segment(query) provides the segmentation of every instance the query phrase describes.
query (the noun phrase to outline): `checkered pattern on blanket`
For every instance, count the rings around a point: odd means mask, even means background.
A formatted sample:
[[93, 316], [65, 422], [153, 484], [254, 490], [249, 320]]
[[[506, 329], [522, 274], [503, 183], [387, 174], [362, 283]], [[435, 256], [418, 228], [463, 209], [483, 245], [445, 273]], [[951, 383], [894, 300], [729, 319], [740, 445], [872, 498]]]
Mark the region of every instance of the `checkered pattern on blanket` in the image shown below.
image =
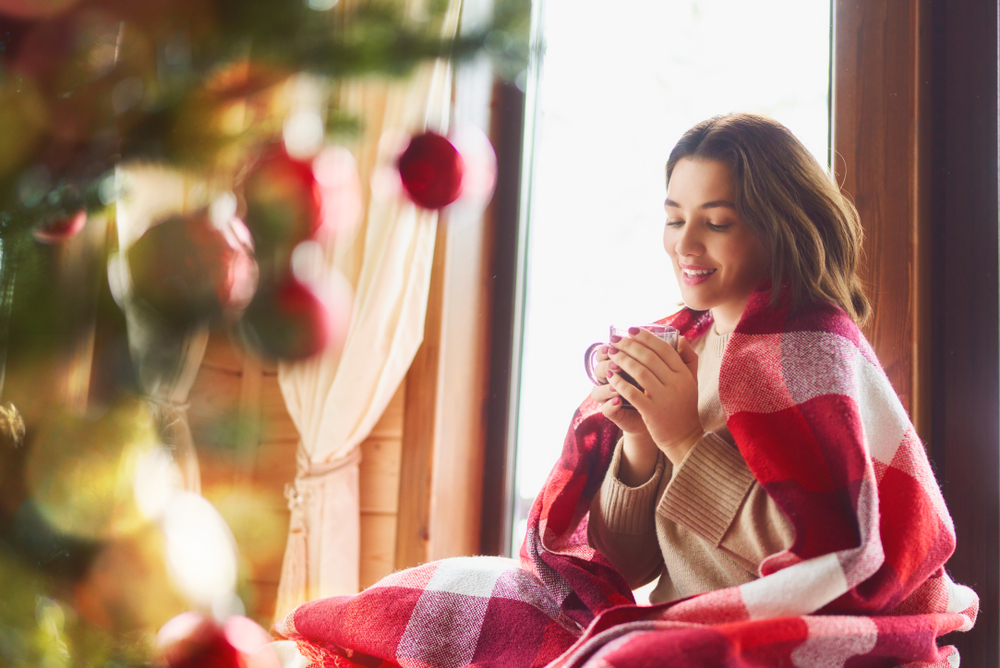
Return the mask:
[[[794, 311], [770, 306], [767, 290], [755, 293], [724, 354], [719, 391], [730, 429], [752, 472], [793, 523], [797, 537], [791, 548], [764, 561], [757, 581], [653, 607], [635, 606], [625, 581], [586, 540], [587, 511], [607, 468], [619, 432], [589, 400], [575, 414], [561, 456], [532, 508], [520, 563], [488, 557], [447, 560], [396, 573], [358, 595], [310, 602], [294, 610], [275, 628], [318, 666], [387, 666], [456, 668], [460, 666], [638, 667], [783, 666], [826, 668], [873, 666], [958, 666], [957, 651], [936, 641], [944, 633], [972, 628], [979, 600], [969, 588], [953, 583], [943, 568], [955, 545], [954, 529], [919, 439], [866, 340], [840, 308], [823, 303]], [[712, 324], [709, 315], [683, 311], [669, 320], [691, 340]]]

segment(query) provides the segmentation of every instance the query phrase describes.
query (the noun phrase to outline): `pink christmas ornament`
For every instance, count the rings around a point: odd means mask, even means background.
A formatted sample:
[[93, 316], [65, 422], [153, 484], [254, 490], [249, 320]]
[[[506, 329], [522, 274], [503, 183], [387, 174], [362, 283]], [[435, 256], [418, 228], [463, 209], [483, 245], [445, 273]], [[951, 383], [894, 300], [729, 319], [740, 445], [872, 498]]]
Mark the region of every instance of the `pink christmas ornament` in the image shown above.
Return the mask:
[[36, 241], [45, 244], [58, 244], [66, 241], [81, 231], [87, 222], [87, 212], [82, 210], [69, 216], [51, 221], [33, 230], [33, 236]]
[[278, 657], [269, 645], [271, 638], [265, 630], [250, 619], [240, 616], [231, 616], [221, 624], [199, 612], [189, 611], [172, 618], [157, 632], [156, 643], [160, 661], [166, 668], [280, 668]]

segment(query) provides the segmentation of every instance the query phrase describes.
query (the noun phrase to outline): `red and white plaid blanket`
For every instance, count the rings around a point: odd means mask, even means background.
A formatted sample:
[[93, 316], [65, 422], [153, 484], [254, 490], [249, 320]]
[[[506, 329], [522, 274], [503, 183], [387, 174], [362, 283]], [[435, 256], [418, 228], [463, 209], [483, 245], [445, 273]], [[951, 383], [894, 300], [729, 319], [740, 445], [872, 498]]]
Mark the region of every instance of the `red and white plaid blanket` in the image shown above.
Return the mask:
[[[624, 580], [586, 540], [587, 511], [607, 469], [619, 432], [591, 401], [585, 402], [575, 415], [560, 458], [533, 506], [520, 562], [492, 557], [470, 557], [439, 561], [394, 574], [358, 595], [313, 601], [296, 608], [274, 630], [294, 642], [310, 666], [499, 667], [790, 666], [800, 668], [860, 668], [864, 666], [957, 667], [957, 651], [937, 644], [941, 634], [972, 628], [979, 607], [975, 592], [951, 581], [943, 566], [956, 546], [953, 525], [919, 439], [867, 341], [840, 308], [824, 303], [790, 312], [787, 307], [771, 308], [767, 290], [755, 293], [724, 354], [719, 392], [729, 428], [754, 475], [791, 520], [797, 536], [791, 548], [764, 561], [754, 582], [655, 606], [636, 606]], [[684, 310], [669, 319], [689, 339], [698, 338], [711, 324], [710, 316]]]

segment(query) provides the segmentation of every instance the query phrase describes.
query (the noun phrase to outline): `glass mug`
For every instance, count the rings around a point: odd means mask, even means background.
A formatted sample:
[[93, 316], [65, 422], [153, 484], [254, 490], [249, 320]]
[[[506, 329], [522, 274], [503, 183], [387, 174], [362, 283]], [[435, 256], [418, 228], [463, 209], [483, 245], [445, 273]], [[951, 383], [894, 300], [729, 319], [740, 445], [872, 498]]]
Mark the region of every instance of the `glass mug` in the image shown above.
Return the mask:
[[[638, 325], [639, 328], [646, 330], [668, 343], [675, 349], [677, 348], [679, 334], [677, 329], [668, 325], [653, 323], [649, 324]], [[584, 355], [585, 369], [588, 377], [594, 385], [604, 384], [607, 379], [597, 379], [595, 369], [596, 363], [596, 353], [602, 345], [614, 345], [601, 342], [595, 342], [588, 347]], [[629, 336], [628, 327], [620, 327], [612, 325], [609, 329], [609, 337], [617, 336], [624, 338]], [[618, 372], [622, 378], [641, 390], [644, 389], [628, 374], [623, 370]], [[631, 404], [622, 397], [622, 408], [633, 408]]]

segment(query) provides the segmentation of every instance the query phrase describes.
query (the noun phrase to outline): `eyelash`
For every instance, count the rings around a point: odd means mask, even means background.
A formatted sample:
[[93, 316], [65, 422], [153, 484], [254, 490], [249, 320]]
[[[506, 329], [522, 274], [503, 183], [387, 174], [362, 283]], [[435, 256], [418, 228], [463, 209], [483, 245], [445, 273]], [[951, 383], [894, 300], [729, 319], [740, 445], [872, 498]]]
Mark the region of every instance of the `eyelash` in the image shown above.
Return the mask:
[[[733, 225], [729, 224], [718, 225], [708, 222], [707, 225], [712, 231], [721, 232], [729, 229]], [[685, 223], [682, 221], [670, 221], [668, 220], [666, 224], [669, 227], [674, 227], [678, 228]]]

